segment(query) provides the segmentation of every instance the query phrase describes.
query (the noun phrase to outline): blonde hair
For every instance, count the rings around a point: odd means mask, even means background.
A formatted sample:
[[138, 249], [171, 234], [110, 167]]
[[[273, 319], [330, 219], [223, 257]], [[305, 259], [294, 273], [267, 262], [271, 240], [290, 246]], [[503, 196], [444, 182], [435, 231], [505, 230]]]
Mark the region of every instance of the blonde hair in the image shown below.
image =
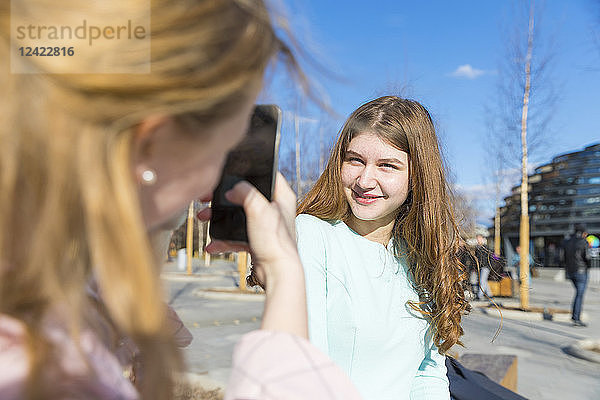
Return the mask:
[[[0, 54], [3, 60], [0, 70], [0, 86], [3, 92], [0, 102], [0, 300], [0, 313], [17, 318], [26, 324], [31, 369], [28, 398], [45, 398], [50, 382], [43, 382], [41, 371], [52, 355], [51, 346], [42, 335], [40, 327], [47, 311], [58, 306], [74, 337], [85, 322], [87, 302], [84, 288], [94, 274], [111, 319], [122, 333], [132, 337], [140, 349], [144, 373], [142, 396], [146, 399], [167, 399], [171, 397], [171, 373], [180, 366], [180, 357], [165, 329], [161, 285], [141, 215], [135, 180], [131, 172], [131, 141], [134, 125], [147, 116], [158, 113], [175, 115], [183, 124], [199, 122], [205, 127], [230, 115], [247, 98], [249, 89], [262, 80], [266, 67], [275, 54], [283, 55], [291, 65], [296, 65], [287, 46], [277, 37], [265, 6], [261, 1], [239, 0], [151, 0], [151, 72], [146, 74], [56, 74], [36, 63], [35, 56], [28, 59], [38, 74], [11, 74], [8, 65], [10, 42], [9, 1], [0, 5]], [[103, 0], [104, 11], [142, 13], [149, 2], [132, 0]], [[53, 1], [32, 0], [41, 11], [50, 14], [77, 8], [82, 3], [72, 0]], [[83, 72], [96, 60], [75, 58], [69, 61], [79, 63]], [[121, 61], [134, 65], [144, 62], [133, 52]], [[100, 51], [117, 53], [123, 49], [102, 47]]]
[[347, 220], [351, 215], [351, 210], [343, 191], [341, 176], [341, 169], [348, 146], [353, 138], [364, 132], [374, 133], [391, 145], [408, 153], [410, 164], [409, 174], [410, 180], [408, 197], [398, 211], [392, 233], [397, 257], [406, 257], [421, 300], [420, 304], [411, 304], [414, 308], [432, 319], [434, 341], [442, 354], [459, 341], [463, 331], [460, 325], [462, 314], [470, 308], [464, 296], [463, 283], [466, 278], [466, 270], [457, 258], [460, 238], [454, 217], [450, 191], [445, 175], [444, 168], [433, 123], [427, 110], [418, 102], [391, 96], [384, 96], [364, 104], [354, 111], [345, 122], [323, 173], [298, 206], [297, 213], [306, 213], [325, 220]]

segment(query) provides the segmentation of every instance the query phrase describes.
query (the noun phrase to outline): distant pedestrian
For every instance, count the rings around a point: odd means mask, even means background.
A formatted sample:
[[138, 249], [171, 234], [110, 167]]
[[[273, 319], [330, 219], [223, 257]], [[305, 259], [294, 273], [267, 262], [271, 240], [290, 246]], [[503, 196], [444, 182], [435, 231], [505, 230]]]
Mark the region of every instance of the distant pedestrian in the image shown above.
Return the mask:
[[493, 253], [487, 248], [486, 240], [482, 234], [476, 234], [477, 245], [475, 251], [479, 268], [479, 287], [477, 295], [478, 300], [493, 297], [488, 282], [491, 264], [490, 258]]
[[[516, 278], [519, 282], [519, 284], [521, 283], [520, 278], [520, 260], [521, 248], [522, 247], [518, 246], [516, 248], [516, 252], [512, 258], [512, 264], [516, 269]], [[531, 253], [529, 253], [529, 264], [528, 287], [531, 288], [532, 266], [533, 268], [534, 262], [534, 261], [531, 255]]]
[[478, 270], [477, 263], [474, 250], [469, 246], [465, 243], [461, 243], [459, 250], [459, 259], [461, 263], [467, 271], [467, 275], [469, 279], [469, 283], [468, 287], [473, 299], [477, 300], [479, 299], [478, 294], [479, 287]]
[[588, 326], [581, 321], [581, 314], [584, 295], [588, 279], [588, 270], [590, 266], [590, 262], [587, 256], [587, 250], [588, 244], [585, 239], [587, 235], [586, 229], [584, 225], [578, 224], [575, 227], [575, 232], [565, 244], [566, 277], [572, 281], [576, 291], [572, 307], [572, 315], [573, 325], [583, 327]]

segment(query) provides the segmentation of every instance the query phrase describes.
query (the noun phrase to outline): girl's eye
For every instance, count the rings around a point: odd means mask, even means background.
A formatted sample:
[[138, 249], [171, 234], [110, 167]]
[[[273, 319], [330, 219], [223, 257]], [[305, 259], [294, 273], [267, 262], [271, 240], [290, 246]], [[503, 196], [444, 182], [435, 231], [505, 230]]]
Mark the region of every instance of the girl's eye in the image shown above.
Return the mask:
[[347, 159], [348, 162], [355, 163], [361, 163], [361, 164], [363, 163], [361, 159], [355, 157], [351, 157]]
[[397, 166], [393, 164], [392, 164], [385, 163], [381, 164], [381, 168], [382, 167], [390, 169], [394, 169], [397, 170], [398, 168]]

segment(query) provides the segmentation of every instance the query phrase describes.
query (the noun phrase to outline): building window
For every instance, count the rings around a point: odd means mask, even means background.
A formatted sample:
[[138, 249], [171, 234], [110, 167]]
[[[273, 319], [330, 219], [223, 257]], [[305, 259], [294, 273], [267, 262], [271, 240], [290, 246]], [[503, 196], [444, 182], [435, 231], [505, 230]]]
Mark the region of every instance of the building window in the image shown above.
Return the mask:
[[587, 198], [577, 199], [575, 203], [577, 205], [586, 205], [600, 203], [600, 196], [596, 196], [598, 197], [591, 197]]
[[590, 188], [581, 188], [577, 190], [577, 193], [580, 194], [596, 194], [600, 193], [600, 187], [594, 187]]

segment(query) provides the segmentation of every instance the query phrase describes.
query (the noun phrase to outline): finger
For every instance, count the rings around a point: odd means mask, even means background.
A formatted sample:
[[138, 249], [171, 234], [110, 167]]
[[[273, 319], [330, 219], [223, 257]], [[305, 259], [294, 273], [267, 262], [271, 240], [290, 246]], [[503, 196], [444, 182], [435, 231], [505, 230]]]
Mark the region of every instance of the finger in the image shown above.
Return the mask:
[[202, 210], [197, 213], [197, 218], [202, 221], [206, 221], [210, 220], [212, 213], [212, 211], [210, 207], [208, 207]]
[[296, 209], [297, 203], [295, 194], [287, 182], [282, 174], [279, 171], [276, 178], [273, 201], [277, 203], [284, 218], [288, 230], [293, 238], [295, 239], [295, 227], [294, 223], [296, 214]]
[[273, 196], [273, 201], [277, 203], [283, 210], [287, 215], [291, 215], [295, 216], [296, 210], [296, 196], [295, 194], [281, 173], [278, 173], [276, 179], [274, 191]]
[[273, 196], [273, 201], [278, 201], [280, 200], [284, 202], [288, 202], [292, 200], [292, 198], [294, 202], [296, 199], [296, 195], [282, 173], [278, 171], [276, 176], [275, 185]]
[[229, 190], [225, 193], [225, 197], [231, 202], [238, 205], [243, 205], [247, 197], [256, 193], [256, 195], [262, 195], [254, 186], [247, 181], [243, 180], [238, 182]]
[[248, 245], [242, 243], [236, 242], [232, 242], [216, 240], [212, 241], [206, 246], [205, 251], [211, 254], [230, 252], [234, 252], [249, 251]]
[[258, 216], [269, 204], [268, 200], [252, 185], [246, 181], [240, 181], [230, 190], [225, 195], [228, 200], [235, 204], [242, 205], [247, 216], [247, 217], [252, 218]]

